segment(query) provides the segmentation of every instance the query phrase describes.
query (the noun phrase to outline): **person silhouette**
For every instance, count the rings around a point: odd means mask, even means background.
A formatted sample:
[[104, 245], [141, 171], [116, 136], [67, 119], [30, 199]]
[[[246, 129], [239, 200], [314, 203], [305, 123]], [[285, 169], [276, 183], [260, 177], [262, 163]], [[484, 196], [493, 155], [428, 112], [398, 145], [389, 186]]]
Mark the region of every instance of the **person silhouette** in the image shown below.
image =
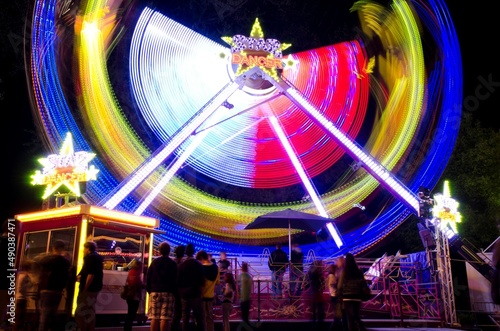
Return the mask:
[[323, 330], [323, 327], [325, 316], [323, 293], [325, 287], [324, 266], [322, 260], [315, 260], [308, 270], [307, 274], [307, 278], [309, 285], [310, 297], [312, 316], [312, 326], [313, 330]]
[[139, 306], [139, 304], [142, 298], [142, 292], [143, 284], [141, 276], [142, 276], [143, 268], [142, 262], [138, 261], [137, 259], [133, 259], [128, 266], [129, 270], [127, 275], [127, 279], [126, 283], [129, 289], [129, 296], [126, 300], [127, 304], [127, 313], [124, 325], [124, 331], [131, 331], [133, 323], [135, 320]]
[[251, 296], [253, 284], [253, 279], [249, 272], [249, 266], [247, 262], [243, 262], [241, 266], [241, 272], [238, 276], [239, 290], [240, 305], [241, 315], [242, 320], [246, 325], [243, 326], [247, 329], [250, 325], [249, 315], [251, 303]]
[[[182, 308], [182, 304], [180, 296], [176, 286], [175, 295], [175, 301], [174, 314], [172, 326], [173, 331], [181, 331]], [[186, 246], [181, 244], [176, 247], [174, 251], [174, 256], [175, 254], [174, 260], [178, 266], [184, 261], [184, 257]]]
[[303, 263], [304, 255], [301, 249], [295, 241], [292, 245], [291, 258], [290, 256], [291, 267], [289, 271], [289, 277], [290, 283], [289, 281], [290, 297], [297, 296], [297, 297], [301, 295], [301, 281], [303, 277]]
[[274, 251], [270, 254], [268, 262], [269, 269], [271, 270], [272, 282], [272, 290], [274, 298], [282, 298], [282, 286], [284, 274], [286, 272], [289, 262], [288, 256], [282, 249], [282, 243], [277, 243]]
[[205, 281], [202, 287], [202, 303], [203, 313], [204, 327], [204, 331], [214, 331], [214, 317], [213, 306], [215, 294], [215, 290], [216, 286], [220, 283], [220, 277], [219, 270], [217, 264], [212, 261], [205, 250], [201, 250], [196, 254], [196, 258], [202, 265], [203, 269], [203, 273], [205, 277]]
[[52, 246], [51, 252], [40, 259], [39, 263], [40, 267], [39, 284], [39, 306], [40, 318], [38, 331], [61, 328], [57, 325], [62, 321], [56, 318], [58, 307], [63, 295], [63, 292], [67, 285], [70, 279], [70, 270], [71, 266], [70, 262], [65, 256], [65, 245], [63, 241], [57, 240]]
[[347, 322], [348, 330], [366, 331], [363, 321], [362, 322], [360, 312], [362, 297], [361, 289], [366, 281], [363, 273], [357, 264], [353, 254], [348, 252], [345, 256], [345, 263], [340, 278], [337, 289], [339, 295], [341, 296]]
[[328, 273], [327, 278], [327, 285], [330, 295], [330, 301], [334, 311], [333, 316], [332, 322], [330, 326], [330, 331], [336, 331], [347, 330], [346, 319], [344, 318], [344, 314], [342, 306], [342, 299], [339, 294], [337, 290], [339, 283], [340, 276], [344, 263], [344, 257], [340, 255], [337, 259], [335, 263], [330, 264], [327, 270]]
[[154, 259], [148, 268], [146, 280], [146, 290], [150, 296], [150, 301], [148, 315], [151, 320], [150, 331], [172, 331], [175, 307], [175, 294], [177, 290], [177, 275], [178, 269], [177, 264], [169, 257], [171, 246], [166, 241], [159, 244], [158, 249], [160, 256]]
[[195, 251], [194, 244], [188, 243], [185, 251], [186, 257], [182, 263], [178, 267], [177, 278], [178, 290], [180, 295], [182, 306], [182, 330], [186, 331], [190, 330], [191, 313], [193, 315], [196, 326], [196, 330], [203, 331], [204, 327], [202, 295], [202, 291], [205, 280], [204, 270], [202, 264], [194, 258], [194, 253]]
[[77, 281], [80, 282], [77, 300], [77, 307], [75, 311], [75, 320], [80, 330], [86, 330], [91, 331], [95, 330], [96, 318], [96, 307], [97, 297], [103, 286], [103, 257], [97, 253], [97, 243], [89, 241], [84, 243], [84, 254], [83, 265], [77, 277]]
[[236, 289], [236, 285], [234, 275], [227, 271], [224, 275], [224, 288], [222, 296], [223, 296], [222, 306], [223, 320], [223, 331], [230, 331], [230, 320], [229, 322], [231, 312], [233, 308], [233, 302], [235, 295]]

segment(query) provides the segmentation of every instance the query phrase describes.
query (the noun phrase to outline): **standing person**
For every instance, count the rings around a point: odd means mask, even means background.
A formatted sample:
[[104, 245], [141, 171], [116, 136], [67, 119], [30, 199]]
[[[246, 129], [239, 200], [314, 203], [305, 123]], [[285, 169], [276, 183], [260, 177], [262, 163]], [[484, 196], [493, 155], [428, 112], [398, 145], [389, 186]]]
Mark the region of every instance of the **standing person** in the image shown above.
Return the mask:
[[126, 284], [128, 287], [130, 296], [126, 300], [128, 309], [124, 325], [124, 331], [131, 331], [133, 323], [135, 320], [139, 306], [139, 304], [142, 298], [142, 290], [143, 286], [142, 275], [143, 267], [142, 263], [134, 258], [129, 265], [129, 269], [127, 277]]
[[340, 292], [338, 289], [342, 272], [345, 265], [345, 257], [343, 256], [338, 256], [335, 263], [337, 267], [336, 276], [337, 274], [337, 289], [336, 293], [337, 295], [338, 309], [340, 310], [341, 318], [342, 325], [341, 325], [340, 329], [346, 331], [348, 330], [347, 319], [343, 305], [342, 296], [341, 298]]
[[360, 317], [361, 300], [361, 293], [360, 289], [364, 282], [366, 282], [363, 272], [359, 268], [352, 253], [347, 253], [345, 257], [345, 264], [341, 274], [337, 290], [338, 293], [342, 298], [343, 305], [347, 321], [348, 331], [365, 331], [366, 329]]
[[174, 263], [175, 261], [177, 265], [180, 265], [184, 260], [184, 258], [186, 246], [181, 244], [176, 247], [174, 251]]
[[[181, 327], [182, 311], [182, 305], [181, 300], [178, 289], [176, 286], [175, 299], [175, 305], [174, 310], [173, 325], [172, 327], [173, 331], [181, 331]], [[181, 244], [176, 247], [174, 251], [174, 256], [175, 254], [174, 260], [178, 266], [184, 261], [185, 247], [186, 246]]]
[[56, 318], [59, 305], [63, 295], [63, 292], [67, 285], [70, 278], [70, 270], [71, 266], [69, 261], [65, 256], [65, 245], [63, 241], [57, 240], [52, 246], [50, 253], [42, 257], [39, 262], [40, 270], [38, 290], [39, 290], [39, 307], [40, 317], [38, 331], [58, 330], [59, 329], [64, 330], [64, 326], [58, 324], [65, 323], [60, 318]]
[[290, 296], [301, 296], [301, 281], [303, 277], [303, 261], [304, 255], [301, 249], [295, 241], [292, 245], [291, 258], [290, 257], [291, 263], [291, 268], [289, 271], [290, 286], [289, 284], [290, 292]]
[[33, 291], [34, 283], [30, 275], [34, 271], [38, 273], [36, 270], [38, 267], [33, 260], [24, 260], [21, 266], [21, 270], [24, 272], [18, 274], [17, 285], [19, 289], [16, 294], [16, 307], [15, 305], [16, 313], [16, 322], [13, 326], [13, 331], [25, 331], [32, 330], [30, 323], [28, 323], [28, 315], [27, 310], [28, 296], [30, 291]]
[[333, 319], [329, 331], [338, 331], [342, 330], [342, 299], [338, 295], [337, 291], [337, 287], [340, 275], [340, 269], [336, 263], [333, 263], [328, 266], [327, 285], [330, 296], [330, 301], [333, 308]]
[[243, 327], [250, 327], [249, 315], [251, 303], [251, 296], [253, 284], [252, 276], [248, 273], [248, 264], [244, 261], [241, 266], [241, 272], [238, 277], [240, 290], [239, 288], [240, 305], [242, 321], [247, 324]]
[[312, 311], [312, 316], [313, 330], [322, 330], [325, 316], [324, 304], [323, 297], [323, 293], [325, 286], [325, 281], [323, 263], [321, 260], [315, 260], [308, 270], [307, 276], [309, 284], [310, 296]]
[[287, 268], [289, 261], [287, 254], [282, 250], [282, 245], [279, 243], [277, 243], [274, 251], [270, 254], [268, 262], [268, 266], [272, 273], [272, 287], [273, 297], [282, 298], [282, 288], [283, 276]]
[[202, 265], [204, 272], [205, 280], [204, 284], [202, 288], [202, 303], [203, 313], [204, 327], [205, 331], [214, 331], [214, 318], [213, 307], [215, 292], [215, 287], [220, 283], [220, 279], [219, 270], [216, 264], [211, 261], [209, 256], [206, 251], [202, 250], [196, 254], [196, 258]]
[[221, 251], [219, 261], [217, 261], [217, 265], [219, 269], [220, 278], [220, 282], [216, 287], [216, 300], [215, 304], [217, 305], [221, 305], [222, 303], [221, 299], [225, 286], [224, 281], [224, 277], [225, 273], [230, 272], [231, 272], [231, 264], [229, 260], [227, 259], [227, 255], [225, 251]]
[[228, 261], [226, 252], [222, 251], [221, 253], [220, 251], [220, 258], [218, 262], [217, 263], [221, 277], [227, 272], [229, 272], [231, 268], [231, 264], [229, 260]]
[[83, 244], [84, 259], [83, 257], [83, 265], [77, 277], [77, 281], [79, 281], [79, 291], [77, 299], [77, 307], [75, 311], [75, 320], [80, 331], [90, 331], [95, 330], [95, 324], [96, 320], [95, 309], [98, 294], [102, 290], [103, 282], [103, 257], [97, 253], [97, 244], [90, 241]]
[[204, 331], [202, 301], [202, 288], [205, 281], [204, 270], [201, 263], [193, 257], [195, 251], [193, 243], [188, 243], [185, 250], [186, 258], [178, 267], [177, 282], [182, 305], [182, 331], [188, 331], [191, 314], [191, 311], [193, 314], [197, 331]]
[[148, 316], [151, 320], [150, 331], [168, 331], [172, 330], [175, 300], [177, 270], [177, 264], [169, 257], [171, 246], [166, 242], [162, 242], [158, 247], [160, 256], [154, 259], [151, 263], [148, 270], [146, 280], [146, 290], [150, 296]]
[[222, 306], [223, 322], [223, 331], [230, 331], [230, 320], [229, 322], [231, 312], [233, 308], [233, 302], [236, 289], [235, 279], [232, 273], [226, 272], [224, 275], [224, 285]]

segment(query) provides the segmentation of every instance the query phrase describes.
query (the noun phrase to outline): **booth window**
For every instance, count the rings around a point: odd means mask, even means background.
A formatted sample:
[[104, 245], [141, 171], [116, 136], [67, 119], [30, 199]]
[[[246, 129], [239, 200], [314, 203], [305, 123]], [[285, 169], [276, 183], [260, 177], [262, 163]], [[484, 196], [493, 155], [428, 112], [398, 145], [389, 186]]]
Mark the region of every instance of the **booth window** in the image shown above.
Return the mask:
[[49, 253], [53, 244], [58, 240], [65, 242], [65, 249], [67, 258], [69, 259], [72, 264], [75, 246], [76, 230], [75, 226], [70, 228], [32, 232], [25, 233], [25, 240], [24, 253], [22, 257], [22, 261], [28, 261]]
[[98, 248], [98, 253], [104, 257], [104, 270], [122, 270], [126, 269], [129, 263], [134, 259], [142, 261], [145, 241], [145, 236], [140, 234], [134, 234], [103, 228], [94, 227], [94, 232], [93, 236]]

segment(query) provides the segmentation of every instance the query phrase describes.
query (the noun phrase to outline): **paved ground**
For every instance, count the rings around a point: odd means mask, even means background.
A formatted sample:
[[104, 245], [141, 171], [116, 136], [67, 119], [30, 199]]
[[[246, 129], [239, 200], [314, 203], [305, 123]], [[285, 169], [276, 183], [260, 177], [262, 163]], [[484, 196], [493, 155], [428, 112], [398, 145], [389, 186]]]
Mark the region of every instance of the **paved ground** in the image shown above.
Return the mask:
[[[441, 328], [401, 328], [397, 327], [395, 328], [367, 328], [368, 331], [433, 331], [431, 330], [438, 331], [457, 331], [457, 329], [453, 329]], [[114, 328], [98, 328], [95, 330], [118, 331], [122, 331], [124, 327], [118, 327]], [[134, 327], [134, 330], [149, 330], [149, 326], [143, 326], [141, 327]], [[305, 331], [305, 330], [309, 331], [313, 329], [309, 328], [306, 328], [308, 329], [300, 329]], [[231, 330], [240, 330], [235, 328], [231, 328]], [[275, 331], [284, 330], [282, 329], [275, 329]], [[247, 331], [249, 330], [243, 329], [240, 331]], [[291, 330], [299, 330], [295, 328]], [[459, 330], [465, 330], [463, 329], [458, 329]]]
[[[368, 327], [367, 330], [370, 331], [432, 331], [430, 330], [439, 331], [451, 331], [464, 330], [466, 329], [448, 328], [441, 328], [411, 327], [396, 327], [376, 328]], [[124, 327], [113, 327], [109, 328], [97, 328], [97, 330], [116, 331], [122, 331]], [[149, 326], [142, 326], [140, 327], [136, 326], [132, 329], [137, 330], [149, 330]], [[273, 331], [278, 331], [283, 330], [282, 328], [277, 328]], [[305, 328], [302, 330], [307, 331], [311, 330], [310, 328], [306, 329]], [[239, 330], [236, 328], [231, 328], [231, 330]], [[260, 328], [256, 330], [261, 330]], [[269, 328], [265, 330], [270, 330]], [[244, 330], [247, 331], [249, 330]]]
[[[368, 331], [443, 331], [472, 330], [483, 330], [481, 329], [476, 329], [456, 327], [451, 328], [441, 327], [435, 323], [430, 324], [425, 321], [419, 320], [405, 320], [402, 324], [398, 321], [394, 320], [366, 320], [365, 323]], [[280, 322], [265, 321], [260, 324], [260, 326], [255, 325], [251, 328], [240, 327], [239, 322], [231, 322], [231, 331], [279, 331], [283, 330], [290, 331], [312, 331], [313, 327], [309, 321], [292, 321], [288, 322], [278, 321]], [[124, 327], [120, 327], [105, 327], [97, 328], [97, 330], [108, 331], [122, 331]], [[149, 325], [143, 325], [141, 326], [134, 326], [134, 330], [149, 330]], [[222, 329], [221, 322], [215, 324], [215, 331], [221, 331]], [[328, 331], [329, 322], [326, 322], [327, 326], [324, 331]]]

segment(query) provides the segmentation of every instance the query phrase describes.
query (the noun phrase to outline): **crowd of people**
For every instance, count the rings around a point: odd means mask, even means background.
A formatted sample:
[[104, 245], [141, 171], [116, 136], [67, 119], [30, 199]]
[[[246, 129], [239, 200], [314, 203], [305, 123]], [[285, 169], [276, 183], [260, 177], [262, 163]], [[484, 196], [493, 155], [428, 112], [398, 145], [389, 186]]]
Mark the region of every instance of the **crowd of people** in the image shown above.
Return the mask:
[[217, 263], [205, 250], [195, 251], [194, 244], [180, 245], [175, 248], [175, 256], [172, 260], [169, 256], [171, 248], [169, 243], [163, 242], [157, 247], [161, 256], [154, 259], [147, 271], [146, 278], [146, 290], [150, 296], [148, 317], [151, 321], [150, 329], [156, 331], [186, 331], [190, 330], [205, 331], [214, 331], [214, 304], [219, 292], [222, 298], [223, 329], [227, 331], [231, 328], [229, 322], [231, 313], [234, 308], [234, 302], [237, 292], [240, 302], [242, 322], [248, 324], [245, 329], [249, 328], [249, 312], [251, 296], [252, 280], [248, 273], [248, 265], [243, 263], [237, 281], [231, 271], [231, 264], [223, 251], [220, 255], [220, 259]]
[[[86, 242], [83, 246], [83, 263], [79, 273], [71, 263], [72, 258], [68, 252], [64, 241], [54, 240], [51, 244], [49, 252], [40, 254], [32, 260], [25, 260], [20, 268], [24, 271], [18, 277], [19, 289], [16, 293], [15, 321], [11, 325], [11, 329], [27, 331], [34, 330], [42, 331], [75, 330], [83, 331], [95, 329], [95, 318], [97, 297], [103, 286], [103, 257], [97, 253], [97, 245], [93, 242]], [[77, 306], [75, 312], [74, 320], [70, 320], [68, 316], [59, 315], [59, 310], [65, 291], [72, 292], [77, 281], [79, 283], [78, 287]], [[38, 321], [33, 321], [28, 317], [27, 310], [28, 298], [35, 295], [37, 299]], [[71, 302], [66, 300], [66, 310], [71, 307]], [[37, 293], [32, 293], [35, 288]]]
[[[334, 263], [329, 263], [326, 267], [321, 259], [314, 260], [305, 273], [303, 266], [303, 255], [297, 243], [293, 243], [289, 260], [281, 245], [277, 244], [274, 251], [269, 256], [268, 265], [271, 272], [271, 290], [274, 298], [285, 298], [283, 291], [283, 277], [287, 269], [289, 269], [289, 298], [299, 297], [304, 292], [312, 314], [312, 330], [345, 331], [365, 331], [366, 329], [361, 318], [361, 302], [367, 299], [365, 291], [368, 287], [363, 271], [358, 266], [353, 254], [349, 253], [336, 259]], [[325, 302], [323, 294], [326, 289], [330, 295], [330, 302], [333, 309], [333, 317], [329, 326], [325, 322]]]
[[[155, 258], [147, 270], [145, 283], [145, 287], [150, 296], [148, 316], [151, 331], [214, 331], [214, 305], [220, 300], [223, 331], [230, 331], [230, 317], [233, 312], [236, 299], [239, 304], [241, 322], [244, 329], [251, 329], [250, 313], [253, 283], [248, 263], [243, 262], [236, 274], [225, 252], [221, 252], [218, 262], [204, 250], [195, 251], [195, 247], [192, 243], [177, 246], [174, 251], [174, 258], [170, 257], [171, 248], [169, 243], [163, 242], [158, 247], [159, 257]], [[272, 296], [282, 298], [283, 292], [283, 275], [289, 269], [289, 284], [288, 293], [290, 297], [303, 297], [308, 300], [312, 315], [312, 329], [328, 331], [362, 331], [366, 330], [360, 315], [361, 303], [364, 299], [362, 289], [366, 283], [363, 272], [359, 268], [353, 255], [349, 253], [336, 259], [335, 263], [324, 264], [322, 260], [317, 259], [304, 271], [304, 256], [297, 243], [293, 243], [290, 260], [279, 243], [270, 255], [268, 263], [271, 273]], [[330, 294], [330, 301], [335, 310], [331, 323], [326, 323], [324, 294], [325, 290]], [[129, 311], [125, 329], [129, 331], [137, 310], [135, 303]], [[134, 300], [141, 300], [139, 295]]]
[[[132, 330], [145, 289], [149, 295], [148, 316], [151, 331], [214, 331], [214, 305], [220, 306], [222, 317], [222, 331], [229, 331], [231, 317], [239, 305], [241, 325], [244, 329], [252, 329], [250, 317], [253, 289], [253, 279], [247, 262], [241, 263], [239, 271], [234, 269], [225, 252], [221, 252], [218, 261], [203, 249], [196, 252], [194, 244], [179, 245], [172, 251], [169, 243], [163, 242], [158, 245], [156, 255], [149, 266], [143, 265], [140, 260], [134, 259], [127, 266], [128, 272], [126, 280], [127, 293], [121, 297], [126, 300], [128, 309], [124, 322], [124, 331]], [[295, 242], [289, 258], [279, 243], [269, 257], [272, 294], [274, 298], [283, 298], [283, 275], [289, 269], [289, 298], [302, 297], [309, 300], [312, 316], [312, 330], [336, 331], [365, 330], [360, 314], [360, 306], [363, 299], [359, 288], [365, 279], [352, 254], [337, 258], [336, 262], [325, 265], [320, 259], [316, 260], [304, 271], [304, 255]], [[83, 244], [83, 265], [78, 271], [73, 267], [61, 241], [55, 241], [50, 252], [37, 258], [36, 265], [24, 265], [24, 270], [37, 267], [39, 299], [39, 322], [36, 330], [68, 330], [68, 323], [74, 323], [73, 330], [94, 330], [96, 326], [96, 305], [99, 293], [103, 287], [103, 258], [97, 251], [97, 243], [90, 241]], [[73, 322], [57, 318], [58, 309], [65, 288], [76, 283], [79, 288]], [[334, 313], [332, 321], [328, 326], [325, 320], [325, 304], [323, 295], [326, 289], [329, 294]], [[23, 292], [19, 290], [17, 313], [23, 317]], [[29, 286], [31, 280], [27, 273], [20, 283]]]
[[[155, 258], [147, 271], [146, 282], [146, 289], [150, 296], [148, 316], [151, 321], [151, 330], [214, 331], [214, 304], [220, 305], [222, 316], [222, 331], [230, 331], [230, 317], [238, 300], [241, 319], [245, 329], [251, 329], [250, 313], [253, 283], [248, 263], [242, 262], [238, 272], [234, 272], [225, 252], [221, 252], [217, 262], [210, 254], [203, 250], [195, 251], [194, 244], [180, 245], [175, 248], [174, 257], [170, 258], [170, 246], [166, 241], [158, 246], [160, 257]], [[289, 259], [279, 243], [269, 255], [268, 265], [271, 272], [271, 288], [273, 298], [284, 298], [283, 276], [289, 270], [289, 284], [288, 293], [289, 297], [302, 297], [308, 300], [312, 315], [312, 329], [328, 331], [362, 331], [366, 329], [361, 319], [360, 310], [363, 299], [362, 287], [366, 283], [363, 272], [359, 268], [353, 255], [349, 253], [336, 259], [334, 263], [325, 264], [318, 258], [304, 272], [304, 256], [298, 244], [293, 242]], [[323, 295], [326, 290], [330, 295], [330, 301], [334, 311], [331, 323], [326, 323], [325, 318], [326, 303]]]

